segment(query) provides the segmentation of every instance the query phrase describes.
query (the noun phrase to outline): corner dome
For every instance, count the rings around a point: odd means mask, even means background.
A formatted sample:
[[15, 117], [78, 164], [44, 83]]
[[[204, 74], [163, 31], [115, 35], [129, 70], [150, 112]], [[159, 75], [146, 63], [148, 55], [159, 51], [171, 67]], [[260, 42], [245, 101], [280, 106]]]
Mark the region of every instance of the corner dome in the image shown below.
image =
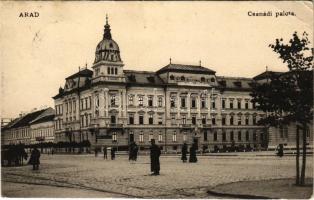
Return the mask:
[[99, 42], [96, 48], [95, 56], [95, 60], [94, 63], [97, 63], [101, 61], [118, 62], [122, 62], [121, 60], [119, 47], [117, 43], [112, 39], [110, 26], [108, 23], [108, 19], [106, 16], [106, 23], [104, 31], [103, 40]]

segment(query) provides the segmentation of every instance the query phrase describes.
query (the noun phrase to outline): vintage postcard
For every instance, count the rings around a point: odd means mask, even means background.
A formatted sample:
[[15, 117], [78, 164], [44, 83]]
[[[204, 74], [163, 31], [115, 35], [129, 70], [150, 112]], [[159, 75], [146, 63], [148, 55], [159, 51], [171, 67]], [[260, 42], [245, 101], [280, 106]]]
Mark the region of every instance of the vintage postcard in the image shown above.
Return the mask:
[[1, 126], [1, 197], [21, 198], [111, 198], [180, 199], [255, 198], [308, 199], [312, 197], [313, 187], [313, 3], [309, 1], [191, 1], [171, 2], [108, 1], [104, 2], [84, 1], [2, 1], [0, 5]]

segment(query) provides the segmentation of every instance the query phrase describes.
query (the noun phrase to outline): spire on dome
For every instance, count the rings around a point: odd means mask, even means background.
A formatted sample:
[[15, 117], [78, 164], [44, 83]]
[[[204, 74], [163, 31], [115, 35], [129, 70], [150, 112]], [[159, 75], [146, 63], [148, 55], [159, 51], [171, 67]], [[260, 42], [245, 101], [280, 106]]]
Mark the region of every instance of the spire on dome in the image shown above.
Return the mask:
[[106, 23], [104, 27], [105, 28], [104, 31], [104, 36], [103, 34], [104, 39], [108, 39], [111, 40], [112, 38], [111, 34], [110, 30], [111, 32], [110, 25], [108, 23], [108, 16], [106, 13]]

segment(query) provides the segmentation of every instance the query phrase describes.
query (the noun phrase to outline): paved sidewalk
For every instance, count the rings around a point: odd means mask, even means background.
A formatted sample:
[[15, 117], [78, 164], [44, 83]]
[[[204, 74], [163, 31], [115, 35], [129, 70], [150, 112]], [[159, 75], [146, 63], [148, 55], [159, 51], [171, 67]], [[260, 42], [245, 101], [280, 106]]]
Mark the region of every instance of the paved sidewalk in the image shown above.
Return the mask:
[[252, 181], [243, 181], [225, 184], [219, 185], [209, 189], [208, 192], [211, 195], [227, 198], [245, 198], [252, 199], [256, 198], [261, 199], [267, 198], [274, 199], [310, 199], [313, 194], [313, 178], [306, 178], [306, 186], [295, 186], [295, 179], [290, 178], [288, 179], [276, 179], [272, 180]]

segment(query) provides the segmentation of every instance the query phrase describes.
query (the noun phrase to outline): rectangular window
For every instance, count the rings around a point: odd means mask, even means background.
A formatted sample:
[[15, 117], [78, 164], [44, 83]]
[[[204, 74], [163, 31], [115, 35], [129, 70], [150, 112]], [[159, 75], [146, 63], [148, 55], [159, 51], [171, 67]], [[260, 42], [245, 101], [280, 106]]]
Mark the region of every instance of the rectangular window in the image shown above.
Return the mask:
[[158, 107], [162, 107], [163, 105], [163, 98], [162, 97], [158, 97]]
[[116, 132], [113, 132], [112, 135], [112, 141], [115, 142], [117, 141], [117, 136]]
[[196, 108], [196, 98], [194, 96], [191, 100], [191, 108]]
[[173, 142], [176, 142], [177, 140], [177, 138], [176, 131], [174, 131], [172, 139]]
[[69, 113], [72, 113], [72, 102], [71, 101], [67, 104], [69, 104]]
[[252, 108], [255, 109], [256, 107], [256, 103], [254, 102], [252, 102]]
[[150, 96], [148, 98], [148, 106], [151, 107], [153, 106], [153, 98], [154, 97]]
[[217, 132], [214, 132], [214, 139], [212, 140], [217, 141]]
[[192, 124], [195, 125], [196, 125], [196, 116], [192, 116]]
[[248, 125], [249, 125], [249, 117], [247, 115], [245, 119], [245, 124]]
[[174, 96], [173, 95], [170, 99], [170, 104], [171, 108], [177, 107], [175, 105], [175, 103], [176, 97]]
[[91, 108], [91, 96], [89, 96], [88, 99], [89, 101], [88, 108]]
[[144, 142], [144, 136], [142, 130], [141, 133], [139, 135], [139, 142]]
[[253, 116], [253, 125], [256, 125], [256, 116]]
[[116, 104], [116, 96], [115, 95], [111, 95], [110, 98], [110, 104], [111, 106], [115, 106]]
[[143, 106], [143, 96], [139, 96], [139, 106]]
[[234, 116], [230, 116], [230, 125], [234, 125]]
[[212, 125], [216, 125], [216, 119], [213, 115], [212, 120]]
[[202, 115], [202, 124], [206, 124], [206, 115]]
[[211, 104], [212, 109], [216, 109], [216, 107], [215, 100], [213, 100], [212, 99]]
[[185, 97], [181, 97], [181, 107], [184, 108], [186, 107], [186, 98]]
[[238, 131], [238, 141], [241, 141], [242, 137], [241, 139], [241, 131]]
[[186, 116], [184, 114], [182, 117], [182, 124], [186, 124]]
[[226, 125], [226, 117], [224, 115], [222, 118], [222, 125]]
[[75, 99], [72, 104], [73, 106], [73, 111], [75, 114], [76, 110], [76, 104]]
[[134, 100], [133, 95], [129, 95], [128, 99], [129, 103], [129, 105], [133, 105], [134, 104]]
[[149, 140], [150, 142], [153, 138], [154, 139], [152, 131], [149, 135]]
[[207, 141], [208, 139], [207, 135], [208, 137], [207, 132], [207, 131], [204, 131], [204, 141]]
[[222, 99], [222, 109], [225, 109], [225, 99]]
[[233, 141], [234, 139], [234, 132], [232, 130], [230, 133], [230, 140]]
[[240, 118], [242, 118], [239, 114], [238, 116], [238, 125], [241, 125], [242, 123], [242, 119]]
[[233, 109], [233, 104], [234, 104], [233, 100], [230, 100], [230, 104], [229, 105], [230, 109]]
[[159, 125], [163, 124], [163, 118], [164, 117], [160, 116], [158, 118], [158, 123]]
[[116, 116], [111, 116], [111, 124], [116, 124]]
[[153, 115], [151, 114], [149, 114], [149, 124], [153, 124]]
[[201, 101], [201, 108], [206, 108], [206, 103], [205, 98], [202, 98]]
[[139, 124], [144, 124], [143, 115], [140, 115], [139, 118]]
[[284, 130], [283, 125], [280, 125], [279, 128], [280, 138], [283, 138], [284, 136]]
[[86, 109], [90, 108], [88, 106], [88, 98], [85, 98], [85, 109]]
[[241, 102], [240, 98], [237, 102], [237, 105], [238, 109], [241, 109]]
[[245, 109], [249, 109], [249, 103], [247, 99], [245, 102]]
[[129, 124], [134, 124], [134, 116], [135, 115], [131, 114], [129, 116]]
[[253, 141], [256, 141], [257, 139], [257, 135], [255, 131], [253, 134]]
[[162, 133], [160, 132], [158, 136], [158, 141], [161, 142], [162, 142]]
[[246, 131], [246, 141], [249, 141], [249, 133], [250, 132]]
[[226, 141], [226, 133], [224, 131], [222, 134], [222, 140], [225, 141]]

